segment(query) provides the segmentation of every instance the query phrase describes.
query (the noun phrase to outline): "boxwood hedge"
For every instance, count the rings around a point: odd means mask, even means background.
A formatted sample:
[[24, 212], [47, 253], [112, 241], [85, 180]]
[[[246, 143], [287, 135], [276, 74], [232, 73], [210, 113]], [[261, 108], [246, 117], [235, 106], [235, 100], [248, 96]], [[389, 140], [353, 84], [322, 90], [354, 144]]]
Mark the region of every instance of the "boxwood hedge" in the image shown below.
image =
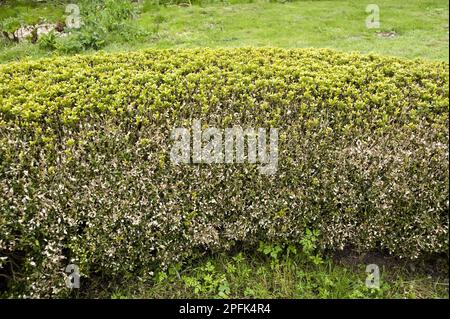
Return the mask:
[[[84, 278], [131, 276], [147, 278], [154, 270], [206, 251], [224, 251], [238, 245], [250, 247], [257, 242], [298, 242], [307, 228], [320, 231], [319, 243], [323, 249], [338, 250], [347, 247], [361, 251], [381, 250], [399, 257], [416, 258], [435, 253], [448, 254], [448, 148], [449, 66], [447, 62], [431, 62], [370, 55], [348, 54], [322, 49], [293, 50], [273, 49], [196, 49], [192, 50], [150, 50], [137, 53], [100, 54], [9, 63], [0, 67], [0, 284], [5, 294], [19, 296], [63, 296], [68, 292], [64, 284], [64, 267], [70, 263], [78, 264]], [[208, 164], [174, 165], [170, 162], [171, 130], [175, 127], [188, 127], [196, 118], [204, 124], [224, 129], [231, 126], [279, 128], [279, 161], [276, 175], [261, 175], [255, 164]]]

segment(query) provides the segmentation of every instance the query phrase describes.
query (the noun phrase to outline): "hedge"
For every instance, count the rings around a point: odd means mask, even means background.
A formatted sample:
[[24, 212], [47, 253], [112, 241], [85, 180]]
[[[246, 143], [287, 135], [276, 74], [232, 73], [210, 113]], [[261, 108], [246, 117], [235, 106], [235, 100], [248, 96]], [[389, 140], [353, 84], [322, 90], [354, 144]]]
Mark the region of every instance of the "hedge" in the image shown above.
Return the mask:
[[[334, 251], [348, 247], [363, 252], [378, 250], [403, 258], [419, 258], [433, 254], [448, 254], [448, 190], [449, 174], [448, 147], [449, 63], [343, 53], [321, 49], [244, 49], [147, 50], [138, 53], [100, 54], [18, 62], [0, 65], [0, 289], [8, 296], [36, 297], [63, 296], [69, 293], [64, 283], [64, 269], [68, 263], [77, 263], [84, 278], [151, 277], [151, 272], [204, 252], [224, 252], [234, 247], [250, 247], [259, 242], [298, 242], [308, 228], [320, 231], [319, 244], [322, 249]], [[194, 119], [200, 119], [203, 126], [279, 128], [278, 169], [274, 175], [260, 174], [257, 164], [198, 164], [174, 165], [170, 160], [171, 130], [176, 127], [189, 127]]]

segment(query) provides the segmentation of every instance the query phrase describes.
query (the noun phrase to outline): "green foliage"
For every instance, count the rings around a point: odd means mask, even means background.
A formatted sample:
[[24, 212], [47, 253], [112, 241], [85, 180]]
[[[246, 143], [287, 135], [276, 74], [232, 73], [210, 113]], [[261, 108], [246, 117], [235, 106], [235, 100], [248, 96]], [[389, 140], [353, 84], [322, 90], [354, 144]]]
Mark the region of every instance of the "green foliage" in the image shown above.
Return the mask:
[[77, 39], [80, 44], [80, 47], [84, 49], [92, 49], [97, 50], [101, 48], [105, 43], [105, 34], [101, 28], [85, 27], [77, 34]]
[[[305, 258], [301, 253], [291, 254], [286, 250], [278, 254], [277, 267], [273, 268], [273, 259], [262, 252], [250, 251], [243, 252], [233, 255], [229, 253], [209, 256], [200, 259], [177, 267], [177, 271], [169, 271], [164, 273], [164, 280], [158, 280], [158, 275], [150, 284], [134, 283], [129, 281], [116, 283], [109, 292], [105, 292], [104, 297], [121, 298], [275, 298], [428, 298], [448, 298], [448, 279], [442, 281], [438, 277], [448, 278], [446, 271], [447, 266], [434, 274], [434, 278], [428, 275], [424, 269], [428, 269], [432, 264], [417, 268], [409, 274], [406, 267], [400, 263], [386, 265], [380, 264], [381, 271], [380, 288], [368, 288], [365, 284], [365, 266], [363, 260], [358, 264], [348, 264], [325, 257], [322, 264], [318, 265]], [[98, 291], [91, 291], [84, 296], [98, 296]], [[302, 247], [290, 244], [291, 247], [296, 247], [299, 253]], [[388, 258], [378, 260], [385, 263]]]
[[[167, 271], [168, 266], [209, 251], [225, 252], [239, 244], [250, 248], [262, 241], [261, 251], [269, 256], [273, 270], [278, 271], [282, 255], [300, 255], [312, 265], [323, 266], [323, 249], [335, 251], [350, 247], [362, 252], [381, 249], [401, 258], [418, 258], [436, 253], [448, 254], [448, 63], [416, 61], [370, 55], [347, 54], [328, 50], [238, 49], [227, 50], [198, 49], [194, 50], [152, 50], [134, 53], [67, 57], [0, 65], [0, 255], [9, 295], [48, 296], [68, 294], [61, 274], [67, 264], [73, 262], [79, 266], [85, 280], [97, 276], [147, 278], [150, 271]], [[193, 119], [201, 119], [203, 124], [223, 128], [239, 125], [243, 127], [279, 127], [279, 168], [274, 176], [261, 175], [256, 164], [172, 165], [168, 156], [173, 142], [170, 138], [172, 127], [188, 127]], [[230, 296], [221, 275], [212, 274], [192, 285], [217, 296]]]
[[130, 21], [137, 13], [137, 9], [130, 0], [97, 0], [95, 1], [80, 1], [80, 16], [82, 19], [82, 26], [80, 30], [74, 34], [78, 39], [84, 49], [92, 49], [97, 50], [101, 48], [105, 45], [112, 33], [116, 33], [128, 39], [135, 30], [130, 25]]
[[[81, 33], [79, 37], [70, 37], [72, 36], [67, 37], [59, 38], [56, 43], [55, 47], [57, 52], [64, 54], [74, 54], [80, 52], [86, 48], [83, 44], [84, 39], [88, 39], [92, 37], [92, 35], [87, 33], [86, 38], [85, 38]], [[98, 38], [94, 38], [94, 40], [96, 39]], [[102, 40], [97, 40], [100, 41]]]
[[315, 254], [317, 247], [318, 236], [320, 235], [320, 231], [307, 229], [306, 231], [306, 235], [300, 240], [300, 245], [301, 243], [303, 253], [307, 256], [307, 258], [311, 261], [316, 265], [318, 265], [322, 263], [323, 262], [319, 254]]
[[0, 34], [6, 39], [11, 41], [18, 42], [18, 38], [16, 32], [21, 26], [21, 21], [19, 18], [13, 17], [9, 17], [0, 21]]
[[38, 44], [40, 48], [48, 50], [55, 50], [57, 47], [57, 37], [54, 31], [52, 31], [48, 33], [41, 36], [38, 41]]
[[225, 274], [218, 275], [216, 271], [215, 267], [211, 262], [207, 262], [206, 264], [198, 269], [198, 273], [194, 276], [183, 276], [182, 278], [187, 288], [193, 289], [194, 293], [198, 296], [207, 295], [218, 298], [228, 298], [228, 295], [230, 292], [229, 284], [226, 278]]
[[[272, 269], [279, 267], [280, 261], [280, 254], [286, 257], [285, 261], [286, 265], [290, 265], [290, 257], [301, 257], [311, 262], [315, 265], [319, 265], [323, 263], [323, 260], [320, 254], [317, 250], [316, 242], [318, 241], [319, 231], [311, 231], [310, 229], [306, 229], [305, 235], [300, 239], [298, 246], [295, 244], [291, 242], [279, 244], [268, 244], [260, 241], [258, 251], [271, 258], [271, 265]], [[301, 251], [299, 251], [297, 246], [301, 247]]]
[[94, 0], [96, 1], [83, 0], [78, 3], [80, 7], [80, 16], [82, 19], [82, 24], [89, 27], [102, 28], [107, 32], [116, 31], [127, 27], [127, 22], [137, 14], [136, 7], [128, 0]]
[[78, 29], [70, 29], [66, 36], [59, 38], [54, 36], [54, 34], [49, 34], [39, 41], [41, 49], [46, 49], [52, 51], [56, 51], [63, 54], [71, 54], [89, 50], [98, 50], [104, 47], [108, 43], [112, 41], [129, 41], [141, 38], [148, 34], [140, 28], [132, 24], [131, 21], [137, 14], [137, 7], [131, 2], [127, 0], [105, 0], [87, 1], [79, 1], [81, 27]]

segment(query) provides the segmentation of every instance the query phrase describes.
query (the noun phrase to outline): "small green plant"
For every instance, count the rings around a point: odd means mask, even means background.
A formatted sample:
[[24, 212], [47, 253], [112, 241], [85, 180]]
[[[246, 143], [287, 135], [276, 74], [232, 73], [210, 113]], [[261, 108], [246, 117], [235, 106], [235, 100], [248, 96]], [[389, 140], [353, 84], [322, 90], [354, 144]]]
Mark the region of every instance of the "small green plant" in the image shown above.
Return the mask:
[[3, 37], [8, 40], [14, 42], [19, 42], [19, 38], [17, 34], [18, 29], [21, 27], [21, 21], [19, 18], [15, 17], [9, 17], [0, 21], [0, 31]]
[[105, 39], [106, 37], [104, 30], [101, 28], [86, 27], [86, 28], [81, 29], [79, 33], [76, 36], [83, 49], [92, 49], [97, 50], [103, 47], [106, 41]]
[[37, 40], [39, 46], [41, 49], [53, 51], [54, 50], [57, 48], [57, 37], [54, 31], [53, 30], [48, 33], [41, 36], [38, 41]]
[[315, 265], [319, 265], [323, 263], [323, 261], [319, 253], [316, 253], [318, 237], [320, 235], [320, 231], [307, 229], [306, 232], [305, 236], [300, 240], [300, 243], [302, 247], [302, 252], [306, 255], [308, 259], [314, 263]]
[[127, 21], [133, 18], [137, 14], [137, 10], [131, 1], [125, 0], [105, 0], [104, 3], [102, 13], [102, 25], [110, 32], [118, 30], [127, 27]]
[[215, 266], [211, 262], [207, 262], [204, 266], [200, 267], [194, 276], [182, 276], [182, 279], [187, 287], [193, 289], [194, 293], [199, 296], [203, 295], [210, 296], [218, 298], [228, 298], [230, 291], [230, 287], [225, 274], [218, 274]]
[[115, 292], [111, 295], [111, 299], [127, 299], [128, 297], [123, 293], [119, 291], [116, 292]]
[[[294, 256], [298, 254], [298, 250], [296, 245], [287, 243], [279, 244], [268, 244], [261, 241], [259, 243], [258, 252], [260, 252], [267, 256], [271, 257], [272, 263], [274, 266], [279, 263], [280, 257], [284, 255], [287, 263], [289, 263], [290, 256]], [[323, 263], [323, 259], [317, 251], [317, 246], [318, 236], [320, 235], [320, 231], [307, 229], [305, 234], [303, 238], [299, 241], [301, 247], [301, 251], [305, 257], [315, 265], [319, 265]]]
[[168, 277], [167, 273], [163, 271], [158, 271], [156, 274], [155, 279], [157, 283], [161, 283], [167, 279]]
[[266, 244], [260, 241], [258, 251], [263, 253], [264, 254], [269, 256], [275, 260], [278, 260], [278, 257], [279, 255], [283, 250], [282, 246], [278, 245]]
[[77, 53], [83, 50], [84, 48], [80, 41], [75, 37], [67, 36], [69, 37], [58, 38], [55, 45], [56, 51], [63, 54], [72, 54]]

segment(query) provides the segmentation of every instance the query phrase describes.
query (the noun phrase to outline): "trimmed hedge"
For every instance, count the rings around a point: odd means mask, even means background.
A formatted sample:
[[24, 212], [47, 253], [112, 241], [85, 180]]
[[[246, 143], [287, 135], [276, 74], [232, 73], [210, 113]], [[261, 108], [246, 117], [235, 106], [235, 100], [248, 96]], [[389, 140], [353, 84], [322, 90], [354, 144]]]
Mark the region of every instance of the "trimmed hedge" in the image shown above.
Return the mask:
[[[399, 257], [415, 258], [434, 253], [448, 253], [448, 138], [449, 76], [448, 63], [342, 53], [328, 50], [239, 49], [152, 50], [135, 53], [90, 55], [19, 62], [0, 66], [0, 283], [10, 296], [63, 296], [69, 292], [64, 286], [64, 267], [71, 262], [78, 264], [84, 277], [140, 276], [147, 279], [150, 272], [204, 251], [225, 251], [237, 245], [250, 246], [258, 242], [298, 242], [308, 228], [320, 231], [319, 243], [323, 249], [338, 250], [348, 246], [363, 252], [379, 249]], [[256, 164], [207, 164], [173, 165], [169, 158], [171, 129], [180, 126], [189, 127], [193, 119], [201, 119], [203, 124], [222, 128], [233, 127], [279, 127], [279, 160], [277, 173], [272, 176], [261, 175]]]

